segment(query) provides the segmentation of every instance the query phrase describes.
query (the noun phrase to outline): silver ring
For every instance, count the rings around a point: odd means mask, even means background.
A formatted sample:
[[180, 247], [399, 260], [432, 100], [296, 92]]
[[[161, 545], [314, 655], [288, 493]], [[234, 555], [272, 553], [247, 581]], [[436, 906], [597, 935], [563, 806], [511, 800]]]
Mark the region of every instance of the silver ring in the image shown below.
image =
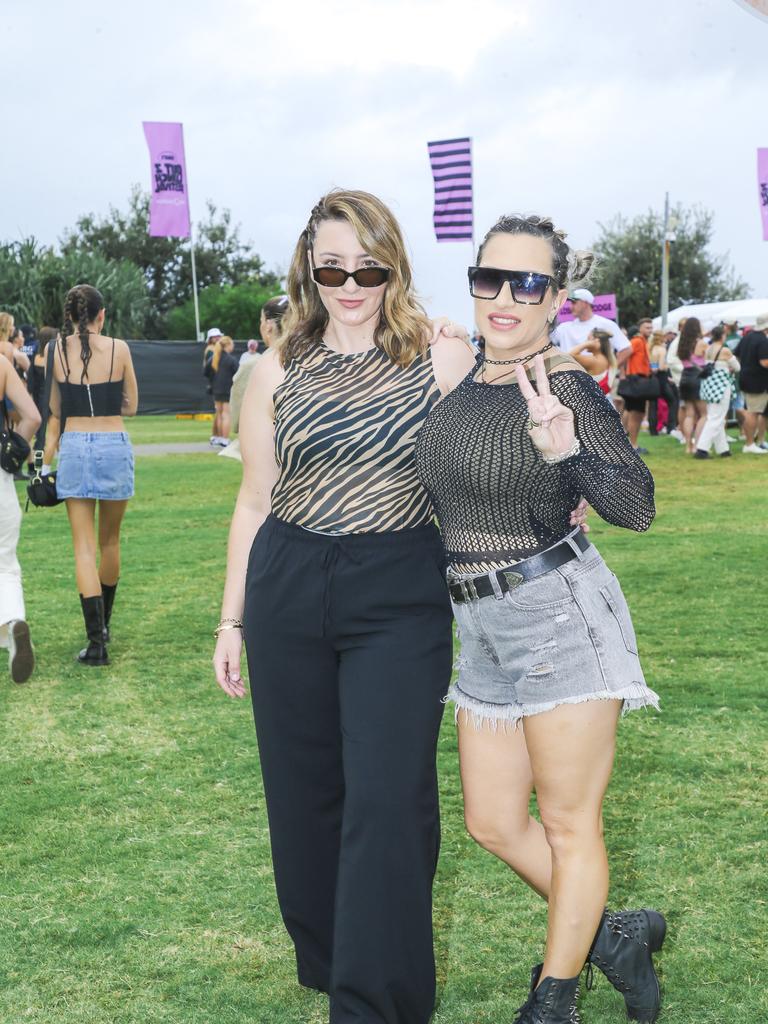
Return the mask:
[[543, 424], [533, 421], [530, 415], [527, 420], [526, 427], [529, 431], [535, 427], [539, 427]]

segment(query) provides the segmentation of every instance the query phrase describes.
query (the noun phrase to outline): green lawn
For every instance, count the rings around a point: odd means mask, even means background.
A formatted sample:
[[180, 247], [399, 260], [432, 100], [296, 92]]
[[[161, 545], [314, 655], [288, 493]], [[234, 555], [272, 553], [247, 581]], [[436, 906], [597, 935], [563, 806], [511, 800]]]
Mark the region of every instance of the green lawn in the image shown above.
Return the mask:
[[128, 433], [135, 444], [192, 442], [208, 440], [211, 434], [211, 420], [177, 419], [173, 416], [146, 415], [125, 420]]
[[[229, 701], [214, 685], [209, 662], [223, 576], [227, 527], [241, 467], [232, 460], [176, 457], [137, 459], [138, 493], [125, 520], [124, 575], [113, 623], [112, 666], [102, 670], [81, 668], [72, 661], [83, 635], [64, 508], [29, 511], [20, 552], [40, 668], [28, 686], [3, 685], [0, 746], [0, 1023], [16, 1024], [325, 1024], [324, 1000], [296, 986], [290, 948], [278, 918], [269, 861], [267, 828], [249, 703]], [[768, 1018], [766, 839], [766, 556], [768, 458], [692, 461], [669, 437], [649, 441], [658, 487], [659, 519], [644, 537], [594, 523], [593, 537], [622, 580], [633, 611], [648, 680], [662, 696], [663, 714], [637, 713], [622, 722], [616, 771], [605, 814], [612, 864], [612, 906], [653, 905], [665, 910], [671, 927], [661, 960], [668, 1024], [763, 1024]], [[545, 908], [513, 875], [470, 841], [463, 829], [453, 724], [447, 714], [440, 749], [444, 841], [435, 895], [439, 1004], [434, 1024], [506, 1024], [521, 1001], [545, 930]], [[154, 419], [131, 424], [135, 439], [183, 440], [207, 436], [208, 424]], [[623, 1021], [623, 1002], [602, 978], [595, 991], [581, 999], [585, 1024]]]

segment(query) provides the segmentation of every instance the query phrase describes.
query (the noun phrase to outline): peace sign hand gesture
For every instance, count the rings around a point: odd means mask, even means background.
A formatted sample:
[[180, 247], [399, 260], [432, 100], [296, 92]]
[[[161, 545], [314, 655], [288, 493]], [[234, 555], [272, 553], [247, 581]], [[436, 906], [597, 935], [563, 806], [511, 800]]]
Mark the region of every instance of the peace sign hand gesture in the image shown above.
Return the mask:
[[534, 361], [538, 393], [531, 384], [522, 366], [518, 364], [515, 368], [518, 384], [527, 404], [529, 420], [528, 428], [531, 439], [545, 461], [557, 461], [573, 449], [576, 441], [573, 412], [562, 404], [558, 398], [551, 393], [543, 356], [538, 354]]

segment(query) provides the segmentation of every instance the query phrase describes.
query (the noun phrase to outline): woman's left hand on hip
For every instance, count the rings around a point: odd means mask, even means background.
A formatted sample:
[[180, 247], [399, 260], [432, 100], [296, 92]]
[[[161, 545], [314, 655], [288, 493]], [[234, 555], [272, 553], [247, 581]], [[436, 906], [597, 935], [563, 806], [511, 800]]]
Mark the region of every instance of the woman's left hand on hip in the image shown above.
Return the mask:
[[572, 410], [564, 406], [556, 396], [552, 395], [544, 362], [543, 356], [537, 355], [534, 361], [538, 393], [527, 377], [522, 365], [518, 364], [515, 368], [517, 379], [521, 392], [527, 403], [529, 421], [528, 429], [533, 444], [545, 458], [554, 458], [567, 452], [574, 446], [575, 440], [574, 418]]

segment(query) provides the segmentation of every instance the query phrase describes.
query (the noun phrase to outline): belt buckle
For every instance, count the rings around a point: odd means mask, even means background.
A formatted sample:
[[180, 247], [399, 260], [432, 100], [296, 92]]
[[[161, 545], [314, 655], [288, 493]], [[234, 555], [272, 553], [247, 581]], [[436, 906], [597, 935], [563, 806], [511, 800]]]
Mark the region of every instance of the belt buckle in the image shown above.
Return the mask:
[[459, 581], [464, 599], [466, 601], [475, 600], [480, 599], [475, 585], [473, 579], [468, 579]]
[[524, 582], [524, 576], [519, 572], [507, 570], [502, 573], [507, 583], [509, 589], [512, 590]]

